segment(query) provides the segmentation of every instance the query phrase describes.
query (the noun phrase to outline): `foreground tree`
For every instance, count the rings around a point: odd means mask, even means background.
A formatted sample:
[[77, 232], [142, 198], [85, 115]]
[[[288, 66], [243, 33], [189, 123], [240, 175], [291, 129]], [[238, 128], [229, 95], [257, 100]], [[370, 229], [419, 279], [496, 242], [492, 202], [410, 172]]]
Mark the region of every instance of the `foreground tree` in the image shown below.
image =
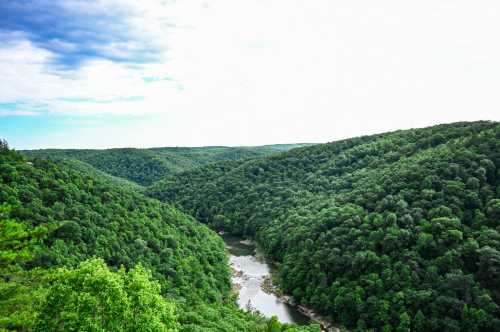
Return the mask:
[[177, 331], [178, 325], [175, 313], [175, 306], [161, 297], [159, 282], [152, 281], [150, 273], [139, 266], [127, 272], [123, 269], [118, 272], [111, 272], [102, 259], [91, 259], [80, 264], [79, 268], [71, 270], [64, 268], [57, 269], [47, 277], [50, 287], [42, 305], [35, 326], [35, 331], [165, 331], [170, 332]]
[[38, 239], [44, 235], [49, 231], [49, 228], [44, 225], [30, 229], [23, 223], [8, 217], [12, 208], [6, 204], [0, 204], [0, 274], [4, 280], [11, 269], [12, 265], [23, 263], [31, 259]]

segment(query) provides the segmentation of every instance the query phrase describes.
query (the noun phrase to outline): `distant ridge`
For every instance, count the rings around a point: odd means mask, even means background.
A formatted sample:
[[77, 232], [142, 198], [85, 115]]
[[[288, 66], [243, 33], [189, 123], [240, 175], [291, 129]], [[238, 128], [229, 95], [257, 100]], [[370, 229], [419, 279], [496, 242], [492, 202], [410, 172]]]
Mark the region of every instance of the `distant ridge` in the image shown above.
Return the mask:
[[238, 160], [265, 156], [299, 147], [311, 145], [307, 143], [300, 144], [282, 144], [248, 147], [229, 147], [219, 146], [197, 147], [162, 147], [142, 149], [138, 148], [86, 149], [54, 149], [32, 150], [21, 150], [20, 152], [29, 157], [56, 159], [72, 159], [88, 164], [88, 166], [116, 177], [122, 178], [144, 186], [150, 185], [168, 175], [217, 161], [228, 160]]

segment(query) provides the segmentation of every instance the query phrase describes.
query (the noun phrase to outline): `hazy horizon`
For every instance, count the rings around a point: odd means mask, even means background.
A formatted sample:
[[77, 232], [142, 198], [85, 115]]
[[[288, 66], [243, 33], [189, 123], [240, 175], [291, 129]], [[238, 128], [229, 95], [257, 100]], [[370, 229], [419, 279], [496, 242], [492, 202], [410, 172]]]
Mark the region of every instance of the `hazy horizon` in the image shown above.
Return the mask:
[[[49, 148], [31, 149], [15, 149], [20, 151], [41, 150], [98, 150], [121, 149], [151, 149], [174, 148], [216, 148], [220, 147], [227, 148], [247, 148], [258, 147], [288, 145], [300, 145], [302, 144], [309, 145], [322, 144], [320, 143], [296, 142], [290, 143], [265, 144], [261, 145], [219, 145], [185, 146], [149, 146], [143, 147], [125, 146], [121, 147], [99, 148], [55, 148], [47, 147]], [[8, 146], [11, 148], [15, 148], [16, 147]]]
[[[7, 139], [9, 146], [17, 150], [96, 150], [119, 149], [149, 149], [172, 148], [205, 148], [218, 147], [241, 148], [246, 148], [267, 146], [280, 145], [292, 145], [309, 144], [313, 145], [333, 142], [357, 137], [374, 135], [392, 132], [402, 130], [416, 129], [430, 127], [441, 124], [447, 124], [446, 122], [432, 125], [420, 127], [402, 128], [388, 131], [357, 135], [357, 136], [344, 137], [332, 140], [321, 142], [295, 142], [273, 143], [267, 143], [255, 145], [186, 145], [182, 146], [180, 145], [176, 146], [168, 145], [142, 146], [118, 146], [102, 148], [96, 147], [97, 148], [87, 147], [51, 147], [29, 148], [17, 148], [11, 145]], [[451, 122], [449, 123], [466, 122], [498, 122], [494, 120], [477, 120], [475, 121], [463, 121]]]

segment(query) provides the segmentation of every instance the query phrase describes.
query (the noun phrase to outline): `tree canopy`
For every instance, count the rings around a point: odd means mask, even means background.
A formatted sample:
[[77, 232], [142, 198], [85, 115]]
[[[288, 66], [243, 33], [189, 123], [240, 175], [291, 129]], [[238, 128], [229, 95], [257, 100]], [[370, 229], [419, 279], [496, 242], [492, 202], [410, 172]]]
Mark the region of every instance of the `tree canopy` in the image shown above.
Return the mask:
[[128, 148], [99, 150], [57, 149], [35, 150], [27, 150], [21, 152], [31, 157], [40, 157], [53, 159], [58, 161], [62, 160], [79, 161], [79, 167], [90, 167], [116, 177], [128, 180], [141, 185], [150, 185], [168, 175], [214, 162], [226, 160], [240, 160], [264, 156], [309, 144], [282, 144], [280, 145], [273, 145], [250, 147], [224, 147], [220, 146], [206, 147], [169, 147], [145, 149]]
[[179, 206], [186, 212], [217, 229], [255, 237], [268, 256], [278, 263], [282, 290], [291, 294], [301, 303], [330, 316], [335, 321], [354, 329], [433, 331], [500, 331], [500, 287], [498, 275], [500, 258], [499, 200], [500, 188], [500, 124], [493, 122], [457, 123], [355, 138], [291, 150], [278, 155], [245, 161], [214, 164], [170, 176], [147, 189], [150, 196]]
[[127, 272], [123, 268], [116, 272], [111, 271], [102, 259], [93, 259], [82, 262], [76, 269], [58, 268], [50, 273], [45, 281], [48, 291], [41, 304], [34, 328], [35, 331], [148, 331], [174, 332], [179, 330], [174, 304], [166, 301], [160, 294], [160, 286], [158, 282], [153, 281], [150, 273], [139, 265]]
[[[223, 242], [217, 234], [187, 215], [168, 205], [144, 196], [141, 191], [99, 172], [66, 160], [27, 159], [2, 143], [0, 157], [0, 330], [43, 331], [173, 331], [192, 332], [197, 331], [256, 332], [265, 331], [268, 319], [238, 309], [230, 289], [230, 272]], [[317, 331], [315, 326], [299, 327], [289, 326], [295, 331]]]

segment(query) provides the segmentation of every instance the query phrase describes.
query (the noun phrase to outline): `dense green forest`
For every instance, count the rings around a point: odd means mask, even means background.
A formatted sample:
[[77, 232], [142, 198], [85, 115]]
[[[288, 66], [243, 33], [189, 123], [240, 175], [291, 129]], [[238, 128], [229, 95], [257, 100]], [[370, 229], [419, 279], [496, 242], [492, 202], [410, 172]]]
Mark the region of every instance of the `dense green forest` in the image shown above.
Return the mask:
[[330, 316], [335, 321], [357, 330], [402, 331], [500, 331], [500, 124], [495, 122], [475, 122], [450, 124], [355, 138], [296, 149], [273, 156], [244, 161], [221, 162], [172, 175], [150, 187], [147, 192], [150, 196], [176, 205], [199, 220], [219, 229], [256, 238], [269, 257], [279, 264], [280, 287], [303, 304]]
[[6, 142], [0, 143], [0, 330], [58, 331], [319, 331], [317, 326], [292, 326], [237, 309], [230, 283], [230, 272], [222, 239], [207, 227], [255, 238], [268, 257], [278, 265], [276, 278], [282, 290], [301, 303], [356, 331], [500, 331], [500, 123], [491, 122], [449, 124], [362, 137], [292, 149], [293, 145], [238, 149], [221, 147], [89, 150], [47, 150], [16, 152], [8, 149]]
[[71, 161], [54, 161], [37, 158], [29, 159], [15, 151], [9, 150], [6, 141], [0, 143], [0, 330], [41, 331], [276, 331], [276, 327], [283, 331], [319, 331], [317, 326], [299, 327], [280, 323], [237, 309], [230, 287], [230, 273], [223, 241], [214, 232], [187, 215], [166, 204], [144, 196], [132, 185]]
[[141, 185], [149, 185], [156, 181], [161, 179], [168, 175], [217, 161], [246, 159], [264, 156], [302, 146], [311, 144], [280, 144], [252, 147], [182, 147], [169, 147], [145, 149], [126, 148], [120, 149], [96, 150], [67, 150], [61, 149], [29, 150], [21, 151], [28, 156], [48, 158], [57, 160], [68, 159], [88, 164], [87, 167], [92, 167], [116, 177], [123, 178]]

